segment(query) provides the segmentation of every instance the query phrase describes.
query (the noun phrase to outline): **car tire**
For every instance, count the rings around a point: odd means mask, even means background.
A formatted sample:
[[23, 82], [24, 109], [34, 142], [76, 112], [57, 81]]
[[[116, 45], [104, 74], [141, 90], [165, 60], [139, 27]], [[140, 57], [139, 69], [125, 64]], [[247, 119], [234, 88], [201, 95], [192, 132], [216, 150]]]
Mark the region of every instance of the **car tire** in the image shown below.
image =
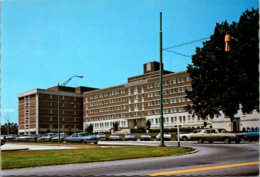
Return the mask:
[[199, 144], [203, 144], [204, 142], [204, 141], [201, 137], [198, 141]]
[[181, 139], [184, 141], [188, 141], [188, 138], [186, 136]]
[[230, 144], [231, 142], [230, 138], [224, 138], [224, 143], [226, 144]]
[[241, 139], [235, 139], [235, 143], [238, 144], [241, 142]]
[[209, 141], [209, 143], [213, 143], [215, 141]]

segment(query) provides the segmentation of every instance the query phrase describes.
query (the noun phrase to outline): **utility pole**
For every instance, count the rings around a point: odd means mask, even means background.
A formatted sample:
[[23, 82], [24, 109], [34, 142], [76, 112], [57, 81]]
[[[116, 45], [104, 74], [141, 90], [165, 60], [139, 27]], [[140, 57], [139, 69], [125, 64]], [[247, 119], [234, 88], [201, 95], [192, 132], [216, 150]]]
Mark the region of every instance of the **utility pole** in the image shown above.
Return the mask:
[[162, 12], [160, 12], [160, 140], [161, 142], [160, 146], [165, 146], [164, 143], [164, 129], [163, 124], [164, 126], [163, 113], [163, 60], [162, 62], [163, 58], [163, 56], [162, 49], [163, 51], [162, 38]]

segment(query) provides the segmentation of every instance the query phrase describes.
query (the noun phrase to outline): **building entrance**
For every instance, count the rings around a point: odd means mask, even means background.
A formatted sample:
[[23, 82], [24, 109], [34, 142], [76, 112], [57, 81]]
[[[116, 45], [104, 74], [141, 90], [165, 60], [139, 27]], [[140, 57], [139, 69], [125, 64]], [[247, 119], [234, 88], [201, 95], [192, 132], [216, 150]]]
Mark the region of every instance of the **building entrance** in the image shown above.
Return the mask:
[[236, 117], [236, 119], [235, 117], [232, 123], [233, 129], [234, 132], [239, 132], [240, 130], [240, 117]]

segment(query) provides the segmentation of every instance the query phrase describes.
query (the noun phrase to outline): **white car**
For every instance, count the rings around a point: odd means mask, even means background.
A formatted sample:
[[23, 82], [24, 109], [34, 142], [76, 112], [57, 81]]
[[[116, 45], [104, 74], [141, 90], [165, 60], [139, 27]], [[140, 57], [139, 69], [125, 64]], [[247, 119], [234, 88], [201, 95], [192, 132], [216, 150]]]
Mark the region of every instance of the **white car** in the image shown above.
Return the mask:
[[191, 133], [181, 134], [179, 135], [180, 139], [180, 140], [185, 141], [191, 140], [190, 139], [191, 135], [194, 134], [198, 133], [202, 130], [198, 129], [193, 130]]
[[97, 140], [106, 140], [106, 135], [103, 133], [99, 133], [95, 136], [99, 139]]
[[[171, 136], [170, 132], [164, 132], [164, 136], [163, 134], [164, 140], [170, 141], [171, 140]], [[156, 136], [156, 140], [159, 141], [160, 141], [160, 133]]]
[[222, 141], [226, 144], [232, 143], [230, 142], [233, 141], [236, 143], [240, 143], [241, 139], [241, 135], [236, 134], [227, 132], [225, 129], [220, 128], [218, 129], [206, 129], [202, 130], [198, 133], [195, 133], [190, 136], [190, 139], [194, 141], [198, 141], [198, 143], [204, 143], [204, 141], [208, 141], [209, 143], [213, 143], [215, 141]]

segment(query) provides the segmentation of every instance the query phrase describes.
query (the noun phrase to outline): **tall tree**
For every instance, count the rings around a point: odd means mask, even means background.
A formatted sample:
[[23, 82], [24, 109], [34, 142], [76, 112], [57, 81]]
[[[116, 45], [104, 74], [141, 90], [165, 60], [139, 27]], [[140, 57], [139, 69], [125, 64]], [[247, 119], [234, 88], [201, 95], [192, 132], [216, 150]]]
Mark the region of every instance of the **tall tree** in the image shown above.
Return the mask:
[[13, 122], [9, 123], [11, 122], [7, 123], [3, 124], [5, 125], [1, 125], [1, 133], [2, 135], [13, 134], [18, 134], [18, 127], [17, 123], [11, 123]]
[[[253, 9], [250, 11], [245, 11], [240, 18], [239, 22], [237, 23], [228, 24], [227, 22], [217, 23], [213, 35], [211, 35], [210, 40], [203, 43], [203, 47], [196, 49], [196, 52], [192, 59], [193, 64], [187, 67], [189, 73], [192, 80], [192, 91], [186, 91], [188, 99], [189, 97], [194, 104], [188, 106], [189, 111], [204, 119], [208, 116], [212, 118], [216, 115], [220, 115], [221, 111], [232, 120], [240, 108], [245, 113], [249, 113], [255, 110], [259, 111], [258, 72], [258, 40], [258, 18], [259, 20], [258, 10]], [[230, 44], [231, 48], [231, 52], [225, 52], [225, 47], [224, 38], [227, 32], [232, 36]]]

